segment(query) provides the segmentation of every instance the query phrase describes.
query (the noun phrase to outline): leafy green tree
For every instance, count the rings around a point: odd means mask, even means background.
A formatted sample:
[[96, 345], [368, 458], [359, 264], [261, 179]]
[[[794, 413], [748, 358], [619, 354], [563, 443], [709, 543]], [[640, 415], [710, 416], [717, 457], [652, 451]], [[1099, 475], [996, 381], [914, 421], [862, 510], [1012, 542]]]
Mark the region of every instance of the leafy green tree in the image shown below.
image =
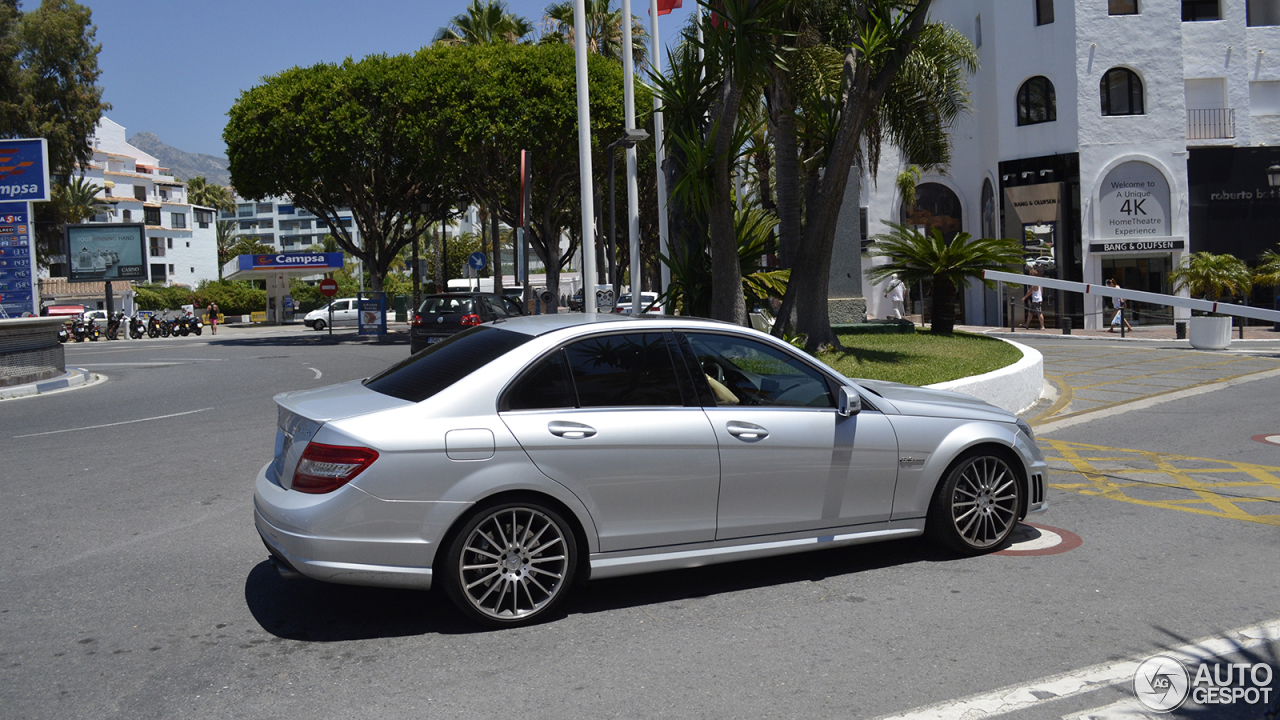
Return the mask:
[[67, 176], [92, 158], [91, 138], [102, 115], [111, 106], [102, 101], [103, 90], [97, 83], [99, 77], [98, 56], [102, 46], [95, 42], [96, 28], [93, 24], [90, 9], [71, 0], [43, 0], [38, 8], [22, 13], [13, 0], [0, 1], [0, 137], [46, 138], [48, 145], [50, 169], [53, 174]]
[[[566, 266], [579, 244], [580, 208], [574, 53], [571, 48], [561, 45], [431, 47], [418, 53], [419, 72], [434, 100], [432, 112], [440, 138], [447, 138], [449, 162], [467, 170], [463, 179], [467, 193], [510, 227], [518, 225], [520, 150], [532, 151], [530, 248], [546, 268], [548, 286], [558, 295], [560, 269]], [[605, 168], [604, 146], [622, 135], [623, 122], [621, 65], [594, 54], [588, 57], [594, 170], [598, 173], [595, 187], [602, 188]], [[649, 118], [644, 109], [652, 104], [645, 89], [636, 87], [637, 122], [643, 125]], [[563, 252], [559, 240], [567, 229], [572, 242]], [[449, 257], [461, 257], [450, 240]]]
[[1179, 266], [1169, 274], [1175, 292], [1186, 290], [1191, 296], [1213, 301], [1236, 296], [1246, 296], [1252, 291], [1253, 275], [1245, 262], [1229, 254], [1216, 254], [1205, 252], [1195, 252], [1185, 256]]
[[248, 255], [271, 254], [275, 253], [274, 247], [263, 243], [253, 236], [237, 236], [236, 241], [227, 249], [228, 259], [241, 255]]
[[516, 44], [533, 31], [533, 26], [526, 18], [510, 13], [502, 0], [473, 0], [465, 12], [454, 17], [447, 26], [439, 28], [432, 42], [447, 45]]
[[[445, 133], [438, 85], [443, 79], [430, 77], [423, 57], [374, 55], [357, 61], [290, 69], [264, 79], [262, 84], [243, 92], [230, 111], [224, 134], [235, 188], [248, 199], [282, 195], [326, 221], [339, 246], [350, 255], [361, 259], [371, 274], [371, 288], [377, 292], [398, 252], [420, 235], [423, 226], [466, 205], [459, 176], [467, 167], [440, 142]], [[340, 223], [339, 208], [349, 208], [363, 242], [357, 246], [351, 230]], [[456, 84], [474, 81], [475, 69], [465, 66], [451, 82]], [[502, 87], [504, 103], [519, 98], [515, 84]]]
[[196, 176], [187, 181], [187, 198], [189, 203], [224, 211], [234, 211], [236, 206], [231, 192], [228, 188], [208, 181], [204, 176]]
[[1020, 241], [1008, 239], [975, 239], [963, 231], [948, 242], [937, 227], [928, 235], [905, 225], [886, 223], [893, 229], [891, 233], [876, 236], [872, 251], [873, 256], [889, 258], [889, 263], [874, 266], [868, 273], [871, 282], [880, 283], [896, 273], [899, 281], [908, 287], [917, 282], [929, 281], [932, 288], [932, 313], [931, 334], [951, 334], [954, 329], [956, 296], [959, 288], [968, 286], [971, 281], [977, 280], [993, 287], [995, 283], [982, 280], [983, 271], [990, 269], [1002, 269], [1023, 262], [1023, 250]]
[[[739, 271], [742, 278], [741, 290], [746, 308], [768, 307], [771, 298], [780, 297], [785, 293], [790, 274], [789, 270], [770, 269], [762, 264], [762, 258], [776, 251], [776, 239], [773, 232], [777, 225], [777, 218], [770, 213], [758, 208], [747, 208], [737, 213], [735, 220]], [[710, 268], [710, 256], [705, 248], [687, 252], [679, 258], [663, 258], [672, 269], [671, 284], [664, 301], [669, 308], [678, 308], [683, 315], [709, 317], [713, 293]]]

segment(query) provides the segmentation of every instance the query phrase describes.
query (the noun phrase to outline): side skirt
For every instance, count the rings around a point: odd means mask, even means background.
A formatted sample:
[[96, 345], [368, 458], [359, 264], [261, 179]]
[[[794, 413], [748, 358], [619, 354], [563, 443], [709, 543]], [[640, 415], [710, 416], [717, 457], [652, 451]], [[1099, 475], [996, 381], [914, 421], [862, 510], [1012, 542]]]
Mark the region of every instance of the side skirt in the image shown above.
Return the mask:
[[877, 523], [873, 525], [826, 529], [821, 535], [793, 533], [765, 541], [755, 538], [750, 538], [685, 546], [681, 549], [657, 548], [594, 554], [590, 556], [591, 579], [606, 578], [752, 559], [917, 536], [923, 534], [925, 518]]

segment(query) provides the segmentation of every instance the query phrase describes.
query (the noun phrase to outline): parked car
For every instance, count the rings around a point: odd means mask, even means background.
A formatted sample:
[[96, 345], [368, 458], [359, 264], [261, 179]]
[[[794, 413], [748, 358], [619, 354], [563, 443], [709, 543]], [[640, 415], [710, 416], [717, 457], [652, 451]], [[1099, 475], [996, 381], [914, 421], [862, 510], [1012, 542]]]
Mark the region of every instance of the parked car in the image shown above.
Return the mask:
[[[648, 315], [659, 315], [663, 314], [663, 307], [658, 301], [659, 295], [655, 292], [646, 292], [642, 291], [640, 294], [641, 302], [641, 313]], [[633, 297], [631, 293], [622, 293], [615, 307], [615, 313], [629, 315], [632, 311]]]
[[411, 352], [415, 353], [431, 344], [474, 326], [487, 322], [521, 316], [525, 314], [523, 307], [512, 297], [490, 293], [443, 293], [426, 296], [411, 320], [410, 333]]
[[[318, 331], [326, 330], [330, 321], [330, 306], [332, 306], [332, 322], [334, 327], [348, 326], [353, 327], [358, 324], [358, 298], [343, 298], [333, 300], [320, 308], [307, 313], [303, 320], [303, 324]], [[394, 311], [388, 309], [384, 311], [389, 322], [394, 316]]]
[[256, 476], [255, 524], [281, 574], [349, 584], [441, 589], [474, 621], [506, 627], [552, 616], [579, 579], [612, 577], [928, 534], [963, 555], [1001, 549], [1021, 517], [1044, 510], [1047, 469], [1030, 427], [1014, 415], [969, 396], [879, 381], [851, 381], [785, 342], [748, 328], [685, 317], [631, 318], [614, 315], [551, 314], [487, 323], [454, 335], [364, 380], [279, 395], [275, 456]]

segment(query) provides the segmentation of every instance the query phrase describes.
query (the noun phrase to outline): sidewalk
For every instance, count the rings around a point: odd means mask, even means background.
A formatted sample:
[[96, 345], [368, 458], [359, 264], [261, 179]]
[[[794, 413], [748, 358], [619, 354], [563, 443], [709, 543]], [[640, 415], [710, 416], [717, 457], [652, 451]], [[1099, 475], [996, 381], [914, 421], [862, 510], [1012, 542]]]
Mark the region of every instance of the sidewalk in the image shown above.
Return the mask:
[[[1015, 339], [1019, 337], [1040, 337], [1051, 336], [1060, 337], [1064, 335], [1062, 328], [1049, 328], [1045, 330], [1017, 328], [1011, 331], [1009, 327], [969, 326], [957, 326], [955, 329], [973, 333], [993, 335]], [[1131, 330], [1125, 330], [1125, 340], [1176, 341], [1176, 327], [1169, 325], [1162, 326], [1136, 326]], [[1252, 325], [1244, 328], [1244, 341], [1280, 341], [1280, 332], [1273, 331], [1271, 325]], [[1120, 331], [1092, 330], [1072, 328], [1070, 337], [1100, 338], [1114, 340], [1122, 340]], [[1240, 342], [1240, 327], [1234, 327], [1231, 336], [1233, 342]]]

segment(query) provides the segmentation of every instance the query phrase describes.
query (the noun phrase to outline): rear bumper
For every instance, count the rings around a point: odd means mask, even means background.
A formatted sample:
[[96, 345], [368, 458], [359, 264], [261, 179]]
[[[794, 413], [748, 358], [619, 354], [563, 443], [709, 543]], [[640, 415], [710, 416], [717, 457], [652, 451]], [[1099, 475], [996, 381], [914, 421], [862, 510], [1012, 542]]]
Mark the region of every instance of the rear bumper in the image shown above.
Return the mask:
[[[432, 583], [432, 568], [411, 564], [417, 559], [431, 557], [431, 543], [413, 534], [411, 528], [420, 532], [421, 521], [416, 519], [425, 516], [429, 503], [387, 503], [349, 486], [324, 496], [313, 496], [285, 490], [267, 479], [265, 467], [258, 473], [254, 503], [255, 525], [264, 543], [278, 565], [314, 580], [353, 585], [429, 589]], [[342, 531], [348, 526], [344, 520], [355, 516], [388, 518], [375, 537], [357, 537]], [[307, 532], [311, 528], [318, 528], [318, 532]]]

